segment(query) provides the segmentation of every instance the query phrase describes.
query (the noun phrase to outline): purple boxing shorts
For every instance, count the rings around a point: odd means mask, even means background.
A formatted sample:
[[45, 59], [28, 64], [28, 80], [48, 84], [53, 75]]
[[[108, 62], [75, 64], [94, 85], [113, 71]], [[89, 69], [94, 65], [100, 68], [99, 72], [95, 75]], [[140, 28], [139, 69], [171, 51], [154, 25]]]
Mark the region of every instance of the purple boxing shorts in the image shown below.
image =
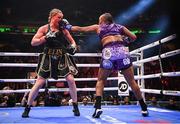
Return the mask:
[[132, 63], [130, 59], [130, 54], [128, 48], [124, 46], [121, 42], [117, 41], [116, 42], [112, 42], [105, 45], [102, 51], [102, 57], [100, 65], [100, 69], [101, 68], [112, 70], [121, 70], [129, 68], [132, 64]]

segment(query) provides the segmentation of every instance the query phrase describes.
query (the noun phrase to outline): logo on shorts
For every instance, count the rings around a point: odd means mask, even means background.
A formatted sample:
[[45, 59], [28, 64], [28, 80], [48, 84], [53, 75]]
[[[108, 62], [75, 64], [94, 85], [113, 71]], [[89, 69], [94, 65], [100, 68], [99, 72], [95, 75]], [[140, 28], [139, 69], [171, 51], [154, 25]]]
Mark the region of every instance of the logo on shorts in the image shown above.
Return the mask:
[[112, 62], [109, 60], [103, 60], [102, 65], [103, 63], [103, 68], [107, 69], [111, 69], [113, 66]]
[[119, 83], [118, 87], [121, 92], [125, 92], [128, 88], [128, 84], [124, 81], [123, 81]]
[[102, 52], [103, 54], [103, 58], [106, 59], [110, 59], [112, 54], [111, 55], [111, 50], [109, 48], [105, 48], [105, 50], [104, 48]]
[[130, 64], [130, 59], [129, 58], [125, 58], [124, 60], [123, 58], [123, 64], [126, 65]]

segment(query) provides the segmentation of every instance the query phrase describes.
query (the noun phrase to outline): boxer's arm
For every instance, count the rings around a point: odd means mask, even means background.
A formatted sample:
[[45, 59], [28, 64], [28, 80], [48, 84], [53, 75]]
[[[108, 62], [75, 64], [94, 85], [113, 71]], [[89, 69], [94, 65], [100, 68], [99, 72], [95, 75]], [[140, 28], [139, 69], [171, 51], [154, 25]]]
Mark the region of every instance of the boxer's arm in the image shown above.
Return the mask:
[[75, 54], [77, 50], [77, 46], [75, 41], [67, 29], [64, 29], [63, 32], [66, 38], [70, 43], [72, 45], [68, 46], [67, 50], [69, 54], [74, 55]]
[[71, 29], [72, 32], [93, 32], [97, 33], [98, 31], [99, 25], [96, 24], [94, 25], [82, 27], [78, 26], [72, 26]]
[[68, 31], [77, 32], [94, 32], [98, 33], [98, 31], [99, 25], [95, 24], [95, 25], [80, 27], [82, 26], [72, 26], [66, 19], [62, 19], [59, 23], [60, 27], [63, 27], [63, 29], [67, 29]]
[[72, 36], [71, 35], [68, 30], [64, 29], [63, 32], [63, 33], [68, 41], [71, 43], [69, 44], [73, 44], [76, 45], [76, 43]]
[[125, 27], [123, 27], [123, 31], [125, 35], [125, 36], [129, 37], [132, 41], [135, 41], [137, 38], [135, 34], [131, 33], [131, 31]]
[[46, 43], [45, 36], [46, 38], [45, 33], [47, 28], [46, 24], [45, 26], [40, 27], [37, 32], [34, 36], [31, 41], [31, 45], [33, 46], [37, 46], [43, 44], [45, 41]]

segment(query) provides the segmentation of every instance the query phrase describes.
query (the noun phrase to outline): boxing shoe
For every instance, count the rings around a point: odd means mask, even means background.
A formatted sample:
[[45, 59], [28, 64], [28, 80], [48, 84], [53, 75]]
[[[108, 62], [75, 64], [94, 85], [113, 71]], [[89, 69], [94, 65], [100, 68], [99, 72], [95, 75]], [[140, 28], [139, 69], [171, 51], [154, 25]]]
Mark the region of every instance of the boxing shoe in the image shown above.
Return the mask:
[[26, 106], [22, 115], [23, 118], [28, 118], [29, 116], [30, 108], [31, 110], [30, 106]]
[[102, 113], [103, 113], [102, 109], [95, 109], [95, 111], [93, 115], [91, 116], [94, 118], [99, 118]]
[[139, 101], [141, 108], [141, 112], [142, 116], [147, 117], [149, 114], [147, 108], [147, 106], [143, 99], [140, 99]]
[[80, 116], [79, 107], [78, 109], [78, 104], [77, 103], [73, 103], [73, 108], [74, 116]]
[[149, 114], [148, 110], [142, 110], [141, 112], [142, 116], [146, 117], [150, 115]]
[[78, 109], [73, 109], [74, 115], [75, 116], [80, 116], [80, 113]]
[[149, 113], [147, 109], [147, 105], [145, 104], [142, 108], [141, 112], [142, 116], [146, 117], [150, 114]]

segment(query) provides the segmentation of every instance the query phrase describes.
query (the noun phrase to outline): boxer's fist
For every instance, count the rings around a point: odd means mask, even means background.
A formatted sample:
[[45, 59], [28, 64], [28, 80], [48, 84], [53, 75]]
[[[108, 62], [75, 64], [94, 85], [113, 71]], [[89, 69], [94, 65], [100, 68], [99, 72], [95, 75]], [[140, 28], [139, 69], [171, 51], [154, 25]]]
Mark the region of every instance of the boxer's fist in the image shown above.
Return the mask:
[[71, 30], [72, 25], [66, 20], [68, 19], [62, 19], [59, 23], [60, 28], [64, 29]]

